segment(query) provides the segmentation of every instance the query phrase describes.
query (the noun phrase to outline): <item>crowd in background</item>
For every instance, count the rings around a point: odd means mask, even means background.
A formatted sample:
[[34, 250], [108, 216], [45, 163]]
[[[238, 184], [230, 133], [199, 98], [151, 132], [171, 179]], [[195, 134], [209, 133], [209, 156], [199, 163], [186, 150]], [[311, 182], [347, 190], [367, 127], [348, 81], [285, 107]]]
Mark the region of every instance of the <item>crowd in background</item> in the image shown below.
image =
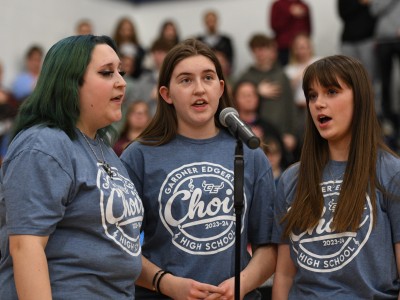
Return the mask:
[[[312, 7], [300, 0], [275, 0], [268, 11], [273, 36], [269, 36], [263, 28], [248, 37], [248, 48], [252, 54], [253, 62], [234, 77], [235, 62], [241, 58], [236, 56], [234, 37], [220, 31], [218, 11], [210, 10], [203, 14], [204, 31], [195, 37], [207, 44], [214, 50], [222, 65], [230, 92], [241, 118], [247, 122], [263, 142], [265, 152], [272, 161], [276, 162], [275, 172], [277, 179], [283, 169], [300, 158], [306, 115], [306, 103], [302, 88], [302, 77], [305, 67], [319, 58], [313, 47], [313, 27], [311, 15]], [[392, 0], [337, 0], [338, 13], [343, 23], [343, 31], [341, 37], [341, 53], [354, 57], [360, 60], [370, 74], [376, 93], [376, 101], [377, 109], [388, 143], [393, 150], [399, 151], [399, 123], [400, 115], [396, 108], [400, 95], [393, 93], [393, 68], [397, 67], [400, 49], [400, 2]], [[122, 120], [113, 125], [120, 134], [120, 139], [115, 142], [114, 149], [119, 156], [128, 143], [140, 134], [155, 113], [158, 93], [157, 89], [158, 73], [165, 56], [174, 45], [188, 37], [181, 36], [179, 30], [179, 19], [167, 18], [159, 30], [159, 34], [148, 49], [142, 45], [138, 36], [137, 24], [132, 17], [124, 16], [116, 21], [111, 35], [119, 49], [122, 67], [127, 74], [125, 78], [127, 83]], [[33, 45], [26, 50], [24, 70], [16, 77], [10, 91], [2, 88], [2, 70], [0, 62], [0, 158], [4, 156], [9, 140], [9, 134], [18, 108], [26, 99], [34, 88], [46, 50], [39, 45]], [[95, 25], [89, 18], [77, 22], [75, 29], [76, 34], [96, 34]]]

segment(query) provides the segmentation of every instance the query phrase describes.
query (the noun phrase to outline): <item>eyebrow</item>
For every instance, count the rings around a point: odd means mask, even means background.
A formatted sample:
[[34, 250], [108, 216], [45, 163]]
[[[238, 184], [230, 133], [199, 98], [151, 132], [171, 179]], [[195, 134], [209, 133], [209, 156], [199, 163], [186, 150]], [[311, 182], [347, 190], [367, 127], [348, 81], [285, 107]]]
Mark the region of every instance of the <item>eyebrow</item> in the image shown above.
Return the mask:
[[[111, 63], [106, 63], [102, 65], [98, 66], [101, 68], [106, 67], [114, 67], [114, 63], [110, 62]], [[121, 67], [122, 64], [120, 60], [117, 67], [119, 67], [117, 68]]]
[[[192, 75], [194, 73], [186, 72], [181, 72], [183, 73], [179, 73], [177, 76], [177, 77], [184, 76]], [[207, 69], [200, 72], [203, 73], [207, 73], [211, 72], [215, 74], [217, 74], [217, 72], [215, 70], [211, 69]]]

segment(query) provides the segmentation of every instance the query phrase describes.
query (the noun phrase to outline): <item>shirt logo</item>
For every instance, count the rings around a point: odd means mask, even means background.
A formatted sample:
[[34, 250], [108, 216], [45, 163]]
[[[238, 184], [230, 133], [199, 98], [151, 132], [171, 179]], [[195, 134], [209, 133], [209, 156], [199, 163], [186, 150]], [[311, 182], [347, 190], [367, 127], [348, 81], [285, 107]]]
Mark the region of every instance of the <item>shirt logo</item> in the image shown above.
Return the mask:
[[297, 256], [297, 262], [299, 266], [310, 271], [317, 272], [333, 272], [341, 269], [353, 260], [361, 250], [368, 240], [372, 231], [373, 221], [372, 208], [370, 198], [366, 194], [366, 202], [364, 212], [357, 232], [347, 232], [335, 233], [330, 227], [340, 191], [342, 181], [329, 181], [321, 184], [323, 195], [327, 200], [319, 222], [316, 227], [307, 231], [296, 234], [295, 232], [291, 234], [292, 245], [293, 249]]
[[100, 165], [98, 165], [97, 186], [100, 191], [100, 204], [102, 223], [106, 235], [111, 239], [125, 251], [132, 256], [137, 256], [141, 253], [141, 249], [139, 241], [140, 237], [140, 229], [143, 218], [144, 209], [140, 198], [132, 182], [128, 179], [119, 174], [116, 168], [112, 168], [113, 176], [112, 180]]
[[[159, 196], [160, 209], [159, 213], [163, 224], [171, 235], [172, 244], [183, 251], [191, 254], [208, 255], [220, 252], [233, 246], [235, 238], [235, 220], [233, 194], [234, 173], [220, 165], [204, 162], [199, 162], [182, 166], [170, 172], [162, 185]], [[247, 208], [246, 199], [244, 199], [244, 215]]]

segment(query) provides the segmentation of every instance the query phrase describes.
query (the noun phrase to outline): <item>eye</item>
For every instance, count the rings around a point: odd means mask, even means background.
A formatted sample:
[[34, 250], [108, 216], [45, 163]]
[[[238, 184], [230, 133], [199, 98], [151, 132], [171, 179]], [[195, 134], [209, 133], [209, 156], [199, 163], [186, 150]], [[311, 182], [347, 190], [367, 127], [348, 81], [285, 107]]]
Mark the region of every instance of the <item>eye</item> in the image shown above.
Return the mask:
[[185, 78], [182, 78], [180, 82], [183, 83], [190, 83], [191, 81], [191, 79], [187, 77], [183, 77]]
[[327, 94], [330, 95], [334, 95], [338, 93], [337, 89], [331, 88], [330, 88], [327, 90]]
[[210, 74], [209, 74], [205, 76], [205, 79], [209, 81], [214, 79], [214, 77]]
[[104, 71], [100, 71], [99, 74], [100, 74], [104, 77], [112, 77], [114, 75], [114, 71], [110, 71], [106, 70]]
[[120, 76], [124, 77], [126, 74], [126, 72], [124, 71], [119, 71]]
[[316, 93], [312, 92], [311, 91], [308, 95], [308, 100], [310, 101], [314, 101], [316, 100], [318, 95]]

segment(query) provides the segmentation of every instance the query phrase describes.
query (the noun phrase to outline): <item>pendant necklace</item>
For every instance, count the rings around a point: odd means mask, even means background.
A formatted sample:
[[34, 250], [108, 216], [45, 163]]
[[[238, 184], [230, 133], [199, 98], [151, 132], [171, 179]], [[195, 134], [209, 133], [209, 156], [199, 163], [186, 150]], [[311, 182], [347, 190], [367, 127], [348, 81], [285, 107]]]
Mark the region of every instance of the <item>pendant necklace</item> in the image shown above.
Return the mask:
[[113, 173], [111, 167], [105, 160], [104, 154], [102, 148], [102, 138], [98, 139], [96, 135], [96, 140], [100, 141], [99, 142], [100, 149], [103, 160], [100, 160], [97, 155], [92, 146], [88, 140], [85, 134], [80, 130], [79, 130], [85, 140], [95, 157], [98, 163], [100, 163], [100, 164], [104, 170], [108, 175], [111, 179], [113, 177]]

